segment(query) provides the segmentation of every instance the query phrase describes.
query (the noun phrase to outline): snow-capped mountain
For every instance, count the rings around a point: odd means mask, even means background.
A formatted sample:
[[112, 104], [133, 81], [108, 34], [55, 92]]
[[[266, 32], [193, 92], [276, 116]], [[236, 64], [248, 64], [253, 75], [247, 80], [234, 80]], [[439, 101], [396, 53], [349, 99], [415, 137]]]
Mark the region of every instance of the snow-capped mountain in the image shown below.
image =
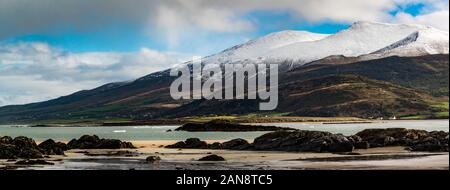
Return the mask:
[[371, 22], [356, 22], [349, 28], [332, 35], [322, 34], [318, 34], [302, 31], [286, 31], [270, 34], [261, 38], [233, 47], [222, 52], [205, 58], [203, 63], [216, 63], [216, 64], [249, 62], [294, 63], [298, 65], [302, 65], [325, 58], [334, 56], [351, 57], [359, 57], [364, 60], [373, 59], [396, 55], [401, 56], [414, 56], [432, 54], [449, 54], [449, 33], [431, 27], [419, 25], [399, 24], [391, 24]]
[[288, 30], [286, 31], [276, 32], [249, 42], [229, 48], [218, 54], [213, 55], [206, 58], [206, 63], [214, 63], [218, 64], [225, 63], [231, 63], [248, 60], [258, 60], [265, 59], [267, 54], [269, 54], [277, 49], [291, 45], [296, 43], [307, 42], [311, 42], [323, 39], [329, 36], [328, 34], [321, 34], [313, 33], [305, 31], [298, 31]]
[[430, 27], [426, 27], [411, 34], [405, 38], [372, 54], [379, 54], [385, 56], [390, 56], [394, 55], [403, 56], [412, 56], [432, 54], [449, 54], [449, 32], [444, 32]]

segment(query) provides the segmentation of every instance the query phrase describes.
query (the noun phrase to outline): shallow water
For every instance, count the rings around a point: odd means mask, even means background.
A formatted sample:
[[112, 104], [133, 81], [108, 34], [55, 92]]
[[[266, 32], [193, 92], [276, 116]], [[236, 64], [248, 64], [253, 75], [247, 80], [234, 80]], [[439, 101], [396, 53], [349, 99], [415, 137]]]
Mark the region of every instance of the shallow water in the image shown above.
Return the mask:
[[261, 124], [264, 125], [274, 125], [282, 127], [289, 127], [298, 129], [307, 130], [324, 131], [334, 133], [340, 133], [346, 135], [352, 135], [357, 133], [365, 129], [380, 128], [398, 128], [417, 129], [429, 131], [449, 131], [449, 120], [425, 120], [403, 121], [393, 120], [391, 121], [382, 121], [371, 123], [364, 123], [342, 124], [332, 124], [310, 123], [291, 123], [269, 124]]
[[[238, 138], [249, 139], [253, 139], [268, 132], [166, 132], [168, 129], [173, 130], [179, 126], [134, 126], [112, 127], [60, 127], [42, 128], [20, 127], [15, 127], [7, 125], [0, 125], [0, 136], [25, 136], [30, 137], [38, 141], [42, 141], [50, 138], [59, 141], [68, 141], [86, 134], [95, 134], [102, 138], [111, 138], [131, 141], [144, 140], [183, 140], [194, 137], [204, 140], [228, 140]], [[351, 135], [368, 128], [398, 128], [421, 129], [429, 131], [449, 131], [449, 120], [428, 120], [424, 121], [388, 121], [372, 123], [344, 124], [331, 124], [309, 123], [292, 123], [270, 124], [259, 124], [262, 125], [274, 125], [284, 127], [289, 127], [298, 129], [309, 130], [326, 131], [334, 133], [341, 133], [345, 135]]]

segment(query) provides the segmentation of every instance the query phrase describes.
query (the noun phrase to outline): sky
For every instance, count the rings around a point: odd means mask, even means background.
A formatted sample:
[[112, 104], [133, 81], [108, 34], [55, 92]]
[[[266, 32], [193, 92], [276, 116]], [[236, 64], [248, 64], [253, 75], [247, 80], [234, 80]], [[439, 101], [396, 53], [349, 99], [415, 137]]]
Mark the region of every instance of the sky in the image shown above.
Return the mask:
[[206, 56], [259, 37], [282, 30], [305, 30], [310, 32], [331, 34], [347, 28], [356, 21], [371, 21], [391, 23], [401, 23], [429, 25], [445, 31], [449, 31], [449, 7], [448, 0], [126, 0], [0, 0], [0, 106], [6, 105], [21, 104], [47, 100], [82, 90], [91, 89], [106, 83], [131, 80], [188, 60], [193, 56]]

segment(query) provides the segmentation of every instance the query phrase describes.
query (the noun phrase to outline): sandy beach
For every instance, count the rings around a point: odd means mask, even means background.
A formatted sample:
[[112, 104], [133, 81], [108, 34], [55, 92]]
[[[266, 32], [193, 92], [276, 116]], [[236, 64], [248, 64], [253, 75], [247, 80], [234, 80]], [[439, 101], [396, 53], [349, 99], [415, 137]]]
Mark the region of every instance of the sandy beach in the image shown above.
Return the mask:
[[[449, 153], [441, 153], [411, 152], [402, 147], [394, 147], [376, 148], [365, 150], [356, 150], [351, 154], [313, 153], [274, 152], [256, 151], [205, 150], [189, 149], [171, 149], [163, 148], [164, 146], [175, 143], [177, 141], [133, 141], [133, 143], [138, 149], [106, 150], [72, 150], [66, 151], [66, 156], [53, 156], [44, 159], [55, 165], [18, 166], [14, 164], [17, 160], [4, 160], [0, 161], [0, 169], [34, 169], [38, 170], [42, 169], [49, 170], [96, 170], [100, 169], [109, 170], [216, 170], [333, 170], [449, 170]], [[215, 154], [223, 157], [227, 160], [223, 162], [201, 162], [196, 160], [211, 154]], [[155, 163], [149, 163], [145, 161], [148, 156], [159, 156], [162, 161]], [[217, 142], [221, 141], [209, 141], [208, 143]]]

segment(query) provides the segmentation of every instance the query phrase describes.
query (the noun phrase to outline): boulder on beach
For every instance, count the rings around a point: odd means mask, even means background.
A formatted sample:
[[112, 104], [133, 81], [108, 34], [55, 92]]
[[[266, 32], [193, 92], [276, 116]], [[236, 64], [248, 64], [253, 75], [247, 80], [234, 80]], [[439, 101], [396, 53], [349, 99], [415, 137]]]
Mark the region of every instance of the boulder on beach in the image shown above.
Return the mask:
[[65, 144], [61, 142], [55, 142], [54, 140], [50, 139], [39, 144], [38, 147], [43, 154], [48, 155], [64, 155], [64, 151], [68, 150], [68, 146]]
[[71, 149], [128, 149], [132, 149], [136, 147], [131, 143], [115, 139], [100, 139], [98, 136], [94, 135], [85, 135], [77, 139], [73, 139], [66, 145]]
[[216, 155], [212, 154], [214, 155], [209, 155], [199, 159], [199, 161], [226, 161], [225, 158], [224, 158], [220, 156]]
[[201, 139], [195, 138], [190, 138], [185, 141], [181, 141], [176, 143], [175, 144], [166, 146], [166, 148], [170, 148], [187, 149], [206, 149], [208, 148], [208, 144], [204, 141], [199, 140]]
[[11, 145], [12, 144], [19, 147], [28, 148], [37, 148], [37, 145], [35, 141], [31, 138], [26, 137], [22, 136], [20, 136], [15, 138], [11, 141]]
[[199, 140], [201, 139], [195, 138], [190, 138], [185, 141], [181, 141], [171, 145], [166, 146], [166, 148], [188, 149], [215, 149], [236, 150], [248, 150], [252, 148], [252, 145], [247, 141], [243, 139], [235, 139], [222, 143], [217, 142], [210, 144], [208, 144], [204, 141]]
[[369, 142], [371, 148], [372, 147], [401, 146], [410, 147], [412, 151], [444, 152], [448, 152], [448, 138], [449, 132], [439, 131], [428, 132], [423, 130], [419, 130], [399, 128], [391, 128], [389, 129], [367, 129], [355, 134], [360, 137], [365, 141]]
[[251, 148], [253, 146], [247, 141], [243, 139], [235, 139], [233, 140], [232, 140], [222, 143], [221, 146], [222, 149], [235, 150], [247, 150]]
[[11, 143], [13, 140], [11, 137], [7, 136], [2, 136], [4, 137], [0, 137], [0, 144], [11, 144]]
[[208, 149], [214, 149], [212, 150], [222, 149], [222, 144], [218, 142], [215, 142], [211, 144], [208, 144]]
[[162, 159], [158, 156], [149, 156], [146, 158], [146, 162], [151, 163], [156, 163], [160, 161]]
[[353, 143], [349, 139], [342, 135], [329, 133], [330, 132], [311, 131], [298, 130], [294, 131], [279, 131], [266, 134], [259, 137], [255, 139], [253, 145], [255, 150], [272, 151], [286, 151], [309, 152], [350, 152], [354, 150]]
[[39, 149], [37, 145], [33, 139], [21, 136], [13, 139], [10, 137], [1, 137], [0, 140], [0, 159], [12, 159], [21, 158], [25, 159], [42, 158], [43, 154]]

